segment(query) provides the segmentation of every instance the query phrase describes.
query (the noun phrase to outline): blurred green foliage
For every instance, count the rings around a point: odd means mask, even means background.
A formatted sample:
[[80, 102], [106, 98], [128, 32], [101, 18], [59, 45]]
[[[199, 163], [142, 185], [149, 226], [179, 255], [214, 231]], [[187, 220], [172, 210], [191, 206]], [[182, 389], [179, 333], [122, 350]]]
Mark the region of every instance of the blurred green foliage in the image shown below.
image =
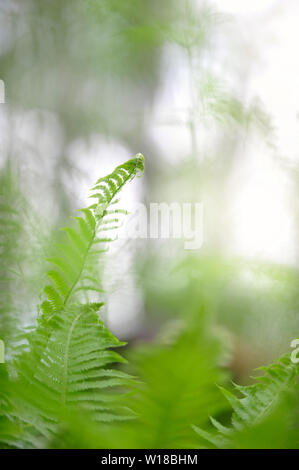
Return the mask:
[[[242, 399], [242, 388], [235, 390], [230, 380], [245, 386], [254, 395], [246, 413], [250, 413], [261, 404], [254, 392], [257, 387], [251, 373], [257, 366], [274, 362], [272, 377], [278, 367], [276, 358], [290, 351], [290, 341], [298, 335], [298, 267], [234, 255], [226, 251], [226, 242], [232, 238], [230, 191], [237, 165], [242, 165], [246, 146], [255, 141], [273, 145], [272, 124], [260, 101], [246, 98], [246, 84], [249, 79], [250, 54], [245, 54], [240, 64], [227, 43], [235, 21], [208, 3], [176, 0], [133, 0], [126, 2], [119, 0], [18, 0], [0, 5], [0, 71], [6, 86], [6, 105], [0, 105], [1, 148], [0, 153], [0, 338], [6, 340], [7, 364], [0, 366], [0, 441], [2, 447], [123, 448], [195, 448], [212, 446], [243, 448], [298, 448], [298, 394], [295, 364], [286, 366], [290, 377], [280, 388], [265, 378], [265, 395], [278, 392], [266, 411], [239, 427], [231, 426], [233, 410], [218, 386], [234, 391], [238, 404]], [[121, 278], [124, 255], [129, 254], [131, 265], [128, 273], [142, 299], [143, 311], [135, 312], [136, 324], [128, 324], [125, 333], [116, 328], [116, 333], [128, 342], [122, 352], [129, 364], [112, 365], [114, 379], [132, 378], [123, 382], [126, 394], [120, 393], [115, 408], [129, 411], [122, 422], [99, 421], [85, 410], [51, 405], [51, 419], [47, 400], [38, 402], [43, 411], [37, 409], [30, 387], [23, 386], [21, 396], [11, 386], [12, 382], [29, 385], [23, 371], [36, 379], [33, 368], [49, 350], [45, 338], [59, 322], [49, 324], [33, 342], [34, 360], [28, 369], [26, 341], [43, 314], [36, 307], [44, 298], [43, 288], [47, 282], [48, 258], [54, 255], [59, 237], [56, 231], [79, 204], [83, 187], [93, 181], [95, 172], [118, 164], [123, 155], [141, 151], [147, 156], [147, 167], [138, 197], [146, 203], [154, 201], [203, 202], [205, 209], [205, 244], [199, 252], [186, 252], [176, 241], [137, 240], [113, 253]], [[112, 292], [101, 293], [108, 255], [105, 262], [96, 260], [89, 265], [97, 302], [109, 301]], [[105, 309], [99, 322], [92, 316], [97, 341], [99, 324], [110, 338], [101, 321], [109, 325]], [[14, 398], [21, 420], [9, 414], [11, 403], [9, 397]], [[173, 83], [182, 80], [185, 94], [172, 88]], [[24, 438], [22, 418], [29, 425], [30, 431]], [[297, 188], [297, 173], [291, 170], [293, 185]], [[119, 295], [120, 315], [126, 300]], [[84, 291], [81, 300], [94, 300]], [[280, 370], [281, 374], [273, 378], [279, 382], [286, 372]], [[215, 429], [216, 419], [219, 424], [221, 440]], [[169, 133], [156, 133], [164, 125]], [[229, 430], [229, 439], [224, 435], [222, 426]], [[114, 336], [110, 346], [120, 345]], [[64, 290], [56, 276], [56, 287]], [[179, 141], [181, 134], [184, 142], [182, 151]], [[115, 283], [120, 290], [123, 278]], [[176, 101], [183, 107], [175, 110]]]

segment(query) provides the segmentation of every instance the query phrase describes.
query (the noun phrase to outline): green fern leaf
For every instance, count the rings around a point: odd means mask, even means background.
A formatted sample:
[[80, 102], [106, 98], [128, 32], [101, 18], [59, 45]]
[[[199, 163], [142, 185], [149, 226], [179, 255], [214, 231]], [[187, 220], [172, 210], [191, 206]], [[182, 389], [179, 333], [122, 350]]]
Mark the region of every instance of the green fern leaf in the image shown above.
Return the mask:
[[[53, 264], [55, 269], [49, 270], [48, 275], [52, 283], [43, 290], [47, 297], [46, 301], [42, 303], [41, 310], [44, 315], [52, 315], [68, 305], [71, 299], [77, 302], [76, 294], [85, 291], [102, 292], [98, 280], [98, 285], [87, 285], [83, 283], [85, 272], [90, 270], [94, 257], [104, 253], [107, 249], [93, 249], [94, 244], [105, 243], [113, 240], [109, 237], [103, 237], [100, 233], [118, 229], [119, 218], [115, 217], [113, 219], [107, 209], [124, 185], [144, 169], [144, 157], [139, 153], [136, 157], [117, 167], [111, 174], [98, 180], [95, 188], [96, 192], [90, 196], [98, 199], [97, 203], [91, 208], [80, 209], [85, 216], [85, 220], [81, 217], [74, 217], [78, 228], [68, 227], [63, 229], [68, 237], [68, 243], [57, 244], [61, 254], [47, 259]], [[123, 213], [119, 209], [117, 213]]]
[[291, 362], [289, 355], [285, 355], [275, 363], [269, 366], [258, 368], [264, 371], [264, 375], [256, 378], [258, 382], [253, 385], [247, 386], [234, 385], [235, 389], [242, 396], [240, 397], [221, 387], [219, 387], [225, 397], [231, 406], [233, 411], [231, 422], [231, 427], [227, 428], [211, 417], [212, 422], [218, 433], [209, 433], [197, 427], [193, 427], [197, 434], [217, 447], [233, 447], [234, 434], [242, 431], [257, 425], [267, 418], [279, 403], [282, 396], [286, 391], [298, 388], [296, 380], [298, 373], [298, 365]]

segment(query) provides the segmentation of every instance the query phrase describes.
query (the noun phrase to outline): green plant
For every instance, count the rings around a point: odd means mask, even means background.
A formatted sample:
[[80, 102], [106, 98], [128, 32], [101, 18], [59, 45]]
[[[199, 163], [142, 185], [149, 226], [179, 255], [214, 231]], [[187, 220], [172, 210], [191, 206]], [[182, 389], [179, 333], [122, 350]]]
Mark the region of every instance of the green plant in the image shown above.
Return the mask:
[[[257, 383], [249, 386], [245, 386], [233, 385], [241, 397], [223, 388], [220, 389], [231, 406], [233, 411], [230, 427], [224, 426], [212, 417], [211, 422], [218, 432], [208, 432], [194, 425], [194, 429], [201, 438], [218, 448], [232, 448], [246, 445], [246, 440], [248, 445], [250, 441], [250, 430], [254, 431], [253, 436], [257, 447], [265, 447], [270, 446], [271, 440], [267, 432], [259, 432], [259, 428], [264, 431], [265, 423], [270, 422], [273, 434], [273, 429], [278, 435], [278, 447], [284, 443], [285, 445], [285, 432], [290, 433], [293, 440], [297, 447], [299, 444], [299, 435], [298, 428], [295, 424], [298, 417], [298, 408], [296, 403], [288, 395], [298, 395], [298, 366], [290, 361], [290, 355], [286, 355], [270, 366], [260, 368], [265, 374], [257, 378]], [[273, 419], [279, 407], [285, 404], [286, 394], [291, 405], [284, 416], [283, 427], [279, 428]], [[262, 439], [259, 443], [259, 435], [262, 434]], [[247, 433], [247, 439], [242, 439]]]
[[51, 283], [45, 287], [44, 293], [47, 298], [42, 303], [36, 326], [23, 336], [22, 340], [28, 342], [25, 351], [21, 348], [20, 353], [7, 367], [9, 374], [1, 375], [1, 388], [4, 392], [1, 398], [1, 422], [10, 426], [2, 426], [1, 440], [3, 444], [17, 447], [41, 445], [42, 439], [50, 439], [61, 416], [69, 408], [79, 408], [90, 413], [95, 421], [109, 421], [123, 418], [129, 411], [122, 409], [119, 393], [112, 393], [109, 389], [124, 388], [131, 378], [124, 372], [106, 367], [111, 363], [124, 362], [120, 355], [110, 349], [123, 345], [107, 329], [99, 318], [99, 313], [102, 303], [89, 301], [82, 293], [101, 292], [98, 278], [94, 275], [95, 257], [104, 252], [102, 245], [111, 240], [102, 235], [108, 230], [113, 230], [118, 222], [119, 209], [110, 208], [122, 187], [138, 173], [143, 171], [144, 159], [140, 153], [136, 157], [119, 166], [109, 175], [98, 180], [91, 196], [96, 199], [96, 203], [82, 210], [84, 217], [75, 217], [78, 226], [64, 229], [68, 237], [68, 243], [58, 244], [59, 255], [47, 260], [56, 267], [47, 273]]
[[[164, 333], [148, 344], [131, 347], [127, 353], [128, 361], [115, 350], [124, 344], [109, 331], [100, 317], [102, 289], [97, 260], [112, 239], [109, 233], [118, 228], [120, 214], [126, 212], [115, 207], [116, 197], [123, 186], [144, 169], [144, 157], [139, 154], [96, 183], [91, 196], [97, 202], [81, 210], [82, 216], [74, 217], [76, 226], [64, 228], [64, 242], [58, 242], [47, 262], [53, 266], [47, 273], [49, 281], [43, 291], [43, 297], [34, 326], [24, 328], [20, 322], [14, 354], [0, 368], [0, 444], [2, 448], [87, 448], [193, 448], [210, 446], [219, 448], [266, 447], [299, 447], [297, 366], [286, 356], [270, 366], [263, 368], [265, 374], [252, 386], [235, 386], [236, 394], [227, 390], [228, 373], [225, 367], [224, 345], [220, 334], [214, 331], [210, 315], [212, 301], [208, 296], [200, 301], [195, 294], [198, 289], [198, 280], [190, 284], [187, 295], [193, 299], [184, 310], [184, 320], [173, 328], [170, 322], [165, 324]], [[226, 406], [225, 397], [232, 407], [232, 411]]]

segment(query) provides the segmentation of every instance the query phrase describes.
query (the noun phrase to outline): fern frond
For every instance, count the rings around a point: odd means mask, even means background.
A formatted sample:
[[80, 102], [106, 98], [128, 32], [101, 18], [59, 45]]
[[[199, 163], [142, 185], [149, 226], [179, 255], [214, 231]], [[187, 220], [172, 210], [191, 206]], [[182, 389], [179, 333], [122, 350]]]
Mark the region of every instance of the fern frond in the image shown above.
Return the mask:
[[[93, 412], [95, 420], [103, 420], [103, 412], [105, 420], [112, 420], [121, 415], [121, 408], [112, 400], [119, 395], [110, 391], [118, 387], [124, 387], [130, 379], [128, 375], [119, 371], [107, 368], [110, 363], [125, 362], [122, 357], [110, 348], [116, 348], [124, 344], [117, 340], [104, 325], [99, 318], [98, 311], [102, 304], [73, 305], [51, 318], [52, 333], [49, 339], [47, 328], [39, 327], [30, 340], [31, 352], [20, 361], [20, 369], [24, 383], [30, 383], [31, 395], [34, 389], [38, 392], [38, 388], [43, 390], [43, 397], [40, 408], [45, 410], [44, 397], [46, 397], [47, 408], [52, 410], [50, 415], [55, 416], [57, 409], [63, 407], [76, 406]], [[42, 343], [42, 352], [40, 355], [40, 347]]]
[[55, 267], [47, 273], [51, 283], [45, 287], [44, 292], [47, 298], [41, 305], [42, 312], [46, 317], [60, 311], [69, 304], [70, 300], [76, 301], [75, 294], [84, 291], [101, 291], [98, 279], [95, 283], [87, 285], [81, 284], [86, 272], [90, 272], [93, 256], [103, 253], [105, 249], [93, 250], [93, 244], [105, 243], [112, 238], [101, 236], [102, 232], [114, 230], [118, 228], [119, 219], [116, 217], [112, 218], [111, 214], [123, 213], [121, 210], [108, 211], [108, 207], [125, 184], [144, 169], [144, 157], [140, 153], [136, 157], [119, 166], [109, 175], [98, 180], [93, 190], [96, 191], [90, 196], [97, 199], [97, 203], [89, 208], [82, 209], [83, 217], [74, 217], [77, 227], [67, 227], [63, 229], [68, 238], [68, 243], [59, 244], [60, 255], [47, 259]]
[[218, 432], [216, 433], [210, 433], [194, 426], [194, 429], [203, 439], [208, 441], [217, 447], [233, 447], [233, 441], [234, 433], [240, 432], [257, 425], [267, 418], [279, 403], [282, 396], [286, 391], [299, 388], [296, 380], [299, 370], [297, 365], [291, 362], [289, 355], [285, 355], [276, 362], [266, 367], [258, 368], [264, 371], [264, 375], [256, 378], [257, 382], [253, 385], [247, 386], [241, 386], [234, 384], [234, 388], [241, 396], [240, 398], [235, 394], [221, 387], [219, 387], [225, 397], [231, 406], [233, 411], [231, 422], [231, 427], [226, 427], [211, 417], [212, 424]]
[[[9, 401], [0, 407], [0, 422], [2, 417], [10, 423], [12, 428], [9, 435], [0, 435], [0, 442], [15, 447], [41, 447], [41, 438], [50, 441], [55, 435], [63, 414], [80, 411], [86, 413], [95, 422], [103, 422], [120, 421], [131, 418], [131, 413], [122, 403], [125, 389], [132, 380], [130, 376], [123, 372], [113, 368], [114, 364], [126, 362], [114, 349], [124, 345], [112, 335], [99, 318], [98, 312], [102, 304], [92, 303], [86, 305], [74, 304], [51, 318], [50, 324], [41, 322], [36, 330], [28, 335], [29, 351], [24, 353], [15, 363], [15, 370], [18, 375], [17, 379], [4, 383], [8, 389], [3, 397], [9, 397]], [[51, 326], [51, 335], [47, 334]], [[6, 433], [9, 428], [5, 427]]]
[[[218, 368], [217, 363], [219, 354], [214, 342], [207, 339], [199, 327], [193, 328], [185, 327], [171, 344], [158, 343], [138, 348], [129, 355], [130, 363], [137, 367], [137, 374], [142, 380], [142, 385], [136, 388], [136, 394], [129, 405], [140, 419], [138, 424], [133, 423], [134, 429], [134, 442], [130, 445], [137, 445], [143, 448], [193, 448], [196, 443], [191, 425], [195, 420], [199, 423], [204, 424], [210, 414], [222, 411], [225, 405], [225, 401], [214, 384], [218, 382], [223, 383], [226, 379], [226, 373]], [[202, 331], [206, 327], [201, 323]]]
[[[111, 225], [111, 213], [106, 225], [106, 209], [126, 182], [133, 178], [143, 167], [143, 157], [138, 156], [118, 168], [107, 177], [100, 180], [100, 185], [107, 185], [107, 189], [97, 188], [98, 202], [93, 209], [81, 209], [84, 217], [75, 217], [77, 227], [64, 229], [68, 238], [67, 242], [59, 245], [61, 256], [53, 256], [47, 260], [55, 267], [47, 272], [51, 283], [45, 287], [44, 292], [47, 298], [42, 305], [42, 313], [38, 319], [36, 328], [24, 336], [28, 343], [14, 360], [12, 378], [6, 377], [4, 381], [3, 393], [5, 406], [0, 403], [0, 418], [5, 420], [5, 433], [0, 430], [0, 441], [2, 446], [21, 447], [41, 447], [43, 440], [50, 441], [56, 435], [59, 423], [65, 414], [77, 411], [91, 415], [94, 422], [103, 422], [120, 421], [130, 418], [132, 414], [124, 404], [123, 398], [127, 386], [133, 379], [127, 374], [114, 368], [115, 363], [126, 362], [114, 349], [124, 345], [112, 335], [99, 318], [99, 309], [104, 304], [88, 302], [83, 304], [76, 301], [82, 292], [101, 292], [97, 276], [93, 272], [94, 266], [93, 257], [104, 251], [99, 245], [99, 234], [103, 226]], [[9, 422], [13, 425], [10, 430]]]

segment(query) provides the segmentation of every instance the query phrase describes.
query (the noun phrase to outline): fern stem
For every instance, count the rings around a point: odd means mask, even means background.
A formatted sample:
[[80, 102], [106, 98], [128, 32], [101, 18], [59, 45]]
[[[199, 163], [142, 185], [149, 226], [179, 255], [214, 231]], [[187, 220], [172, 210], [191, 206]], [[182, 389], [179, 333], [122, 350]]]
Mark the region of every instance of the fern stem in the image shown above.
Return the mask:
[[93, 244], [96, 234], [97, 229], [94, 229], [92, 239], [87, 248], [83, 259], [82, 262], [82, 266], [80, 271], [78, 275], [72, 285], [63, 303], [64, 306], [66, 306], [69, 299], [72, 293], [79, 281], [83, 271], [88, 254], [90, 249]]
[[65, 351], [64, 363], [63, 374], [62, 395], [62, 402], [65, 406], [66, 402], [67, 381], [68, 379], [68, 365], [69, 351], [72, 334], [76, 324], [83, 312], [80, 312], [75, 318], [72, 323], [71, 326], [70, 330], [67, 337]]

